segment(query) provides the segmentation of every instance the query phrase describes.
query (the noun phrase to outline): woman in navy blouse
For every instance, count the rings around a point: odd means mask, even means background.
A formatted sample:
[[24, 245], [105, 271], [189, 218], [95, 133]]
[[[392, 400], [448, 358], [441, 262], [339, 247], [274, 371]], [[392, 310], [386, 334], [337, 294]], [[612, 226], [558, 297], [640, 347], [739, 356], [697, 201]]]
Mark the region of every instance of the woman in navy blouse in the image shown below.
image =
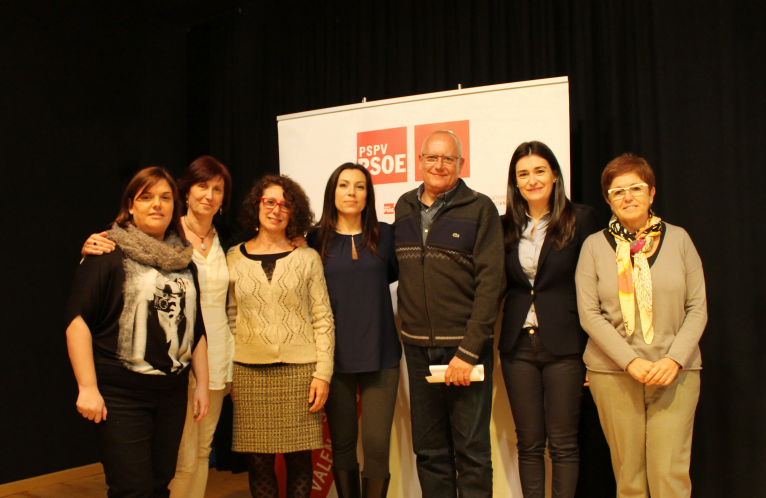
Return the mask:
[[398, 265], [395, 253], [392, 226], [377, 220], [371, 174], [361, 165], [346, 162], [334, 171], [326, 186], [322, 218], [317, 227], [308, 237], [309, 245], [320, 253], [324, 263], [326, 279], [336, 326], [336, 339], [334, 372], [325, 409], [332, 442], [334, 476], [339, 497], [360, 498], [359, 466], [356, 455], [358, 429], [357, 414], [357, 386], [360, 392], [363, 418], [362, 437], [364, 456], [361, 497], [370, 498], [385, 497], [388, 489], [390, 436], [399, 381], [401, 349], [395, 325], [389, 284], [398, 279]]

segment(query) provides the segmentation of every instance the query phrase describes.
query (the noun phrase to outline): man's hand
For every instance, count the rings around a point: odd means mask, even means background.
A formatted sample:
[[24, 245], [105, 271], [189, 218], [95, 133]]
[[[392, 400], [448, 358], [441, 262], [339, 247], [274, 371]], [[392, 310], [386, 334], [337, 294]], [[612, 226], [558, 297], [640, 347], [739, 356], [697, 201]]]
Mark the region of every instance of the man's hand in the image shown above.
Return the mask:
[[641, 383], [646, 383], [646, 377], [647, 375], [653, 367], [654, 363], [648, 360], [642, 359], [644, 358], [637, 357], [629, 363], [626, 369], [628, 373]]
[[654, 385], [656, 384], [666, 386], [670, 384], [675, 378], [680, 368], [680, 365], [672, 359], [666, 357], [656, 362], [645, 377], [645, 381], [646, 385]]
[[470, 386], [470, 376], [474, 366], [455, 356], [450, 362], [446, 371], [445, 372], [445, 382], [448, 387], [451, 382], [458, 386]]

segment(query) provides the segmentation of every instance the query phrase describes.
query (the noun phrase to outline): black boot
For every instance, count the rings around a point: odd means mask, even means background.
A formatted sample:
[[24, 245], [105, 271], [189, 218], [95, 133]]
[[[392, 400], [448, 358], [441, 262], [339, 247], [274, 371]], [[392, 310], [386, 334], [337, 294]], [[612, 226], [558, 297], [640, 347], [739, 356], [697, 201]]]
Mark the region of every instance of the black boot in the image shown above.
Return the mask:
[[389, 477], [381, 479], [382, 478], [362, 478], [362, 498], [386, 498], [389, 485], [390, 475]]
[[338, 498], [360, 498], [360, 474], [358, 468], [353, 470], [338, 470], [333, 468], [332, 472], [334, 477]]

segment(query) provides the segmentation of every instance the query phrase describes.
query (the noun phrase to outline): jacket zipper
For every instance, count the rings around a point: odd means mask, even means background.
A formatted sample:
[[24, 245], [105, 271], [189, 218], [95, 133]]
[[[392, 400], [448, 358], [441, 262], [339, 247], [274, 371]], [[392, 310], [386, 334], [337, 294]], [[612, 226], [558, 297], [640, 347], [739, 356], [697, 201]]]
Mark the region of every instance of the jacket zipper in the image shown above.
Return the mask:
[[[430, 316], [430, 312], [428, 308], [428, 301], [426, 293], [425, 274], [426, 276], [425, 265], [425, 252], [428, 240], [430, 236], [431, 231], [429, 228], [429, 233], [427, 234], [425, 244], [422, 239], [422, 231], [423, 229], [420, 203], [416, 198], [416, 202], [415, 206], [421, 231], [420, 241], [421, 243], [421, 263], [423, 275], [423, 284], [424, 300], [430, 331], [430, 346], [435, 348], [435, 341], [433, 325]], [[466, 204], [466, 202], [456, 204], [452, 204], [445, 206], [438, 212], [436, 214], [432, 221], [431, 226], [432, 228], [439, 216], [449, 209], [456, 206]]]
[[[422, 234], [420, 238], [422, 250], [421, 253], [421, 259], [423, 275], [423, 286], [426, 312], [428, 319], [430, 330], [430, 346], [435, 348], [435, 334], [432, 322], [430, 318], [430, 312], [428, 308], [428, 301], [426, 291], [427, 293], [425, 279], [426, 274], [425, 265], [425, 254], [427, 243], [431, 233], [431, 229], [430, 228], [424, 244], [422, 238]], [[451, 208], [453, 205], [446, 205], [439, 210], [434, 217], [431, 224], [432, 229], [438, 217]], [[420, 215], [420, 206], [418, 205], [418, 210], [419, 224], [422, 232], [423, 228], [422, 223], [422, 218]]]
[[[423, 277], [423, 281], [424, 303], [430, 330], [430, 338], [429, 342], [431, 347], [435, 347], [434, 333], [433, 326], [430, 317], [430, 312], [428, 306], [427, 292], [425, 279], [426, 275], [425, 266], [425, 253], [427, 245], [427, 241], [430, 235], [430, 228], [425, 241], [423, 241], [422, 232], [424, 228], [422, 224], [421, 208], [418, 204], [418, 218], [421, 231], [420, 241], [421, 243], [421, 262]], [[437, 213], [437, 216], [432, 220], [431, 227], [433, 223], [440, 213]]]

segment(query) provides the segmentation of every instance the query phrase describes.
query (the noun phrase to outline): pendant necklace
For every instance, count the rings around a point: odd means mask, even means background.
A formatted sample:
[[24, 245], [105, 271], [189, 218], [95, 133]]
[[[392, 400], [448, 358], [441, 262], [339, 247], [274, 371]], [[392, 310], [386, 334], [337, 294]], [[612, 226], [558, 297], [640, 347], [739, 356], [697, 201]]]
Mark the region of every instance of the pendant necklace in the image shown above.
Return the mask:
[[355, 236], [351, 235], [352, 247], [352, 260], [358, 260], [358, 255], [357, 250], [355, 246], [354, 237]]
[[210, 228], [203, 238], [201, 237], [190, 228], [186, 221], [185, 215], [182, 219], [186, 228], [201, 240], [201, 246], [202, 250], [206, 250], [207, 248], [204, 241], [206, 237], [210, 234], [210, 232], [213, 228], [212, 223]]

